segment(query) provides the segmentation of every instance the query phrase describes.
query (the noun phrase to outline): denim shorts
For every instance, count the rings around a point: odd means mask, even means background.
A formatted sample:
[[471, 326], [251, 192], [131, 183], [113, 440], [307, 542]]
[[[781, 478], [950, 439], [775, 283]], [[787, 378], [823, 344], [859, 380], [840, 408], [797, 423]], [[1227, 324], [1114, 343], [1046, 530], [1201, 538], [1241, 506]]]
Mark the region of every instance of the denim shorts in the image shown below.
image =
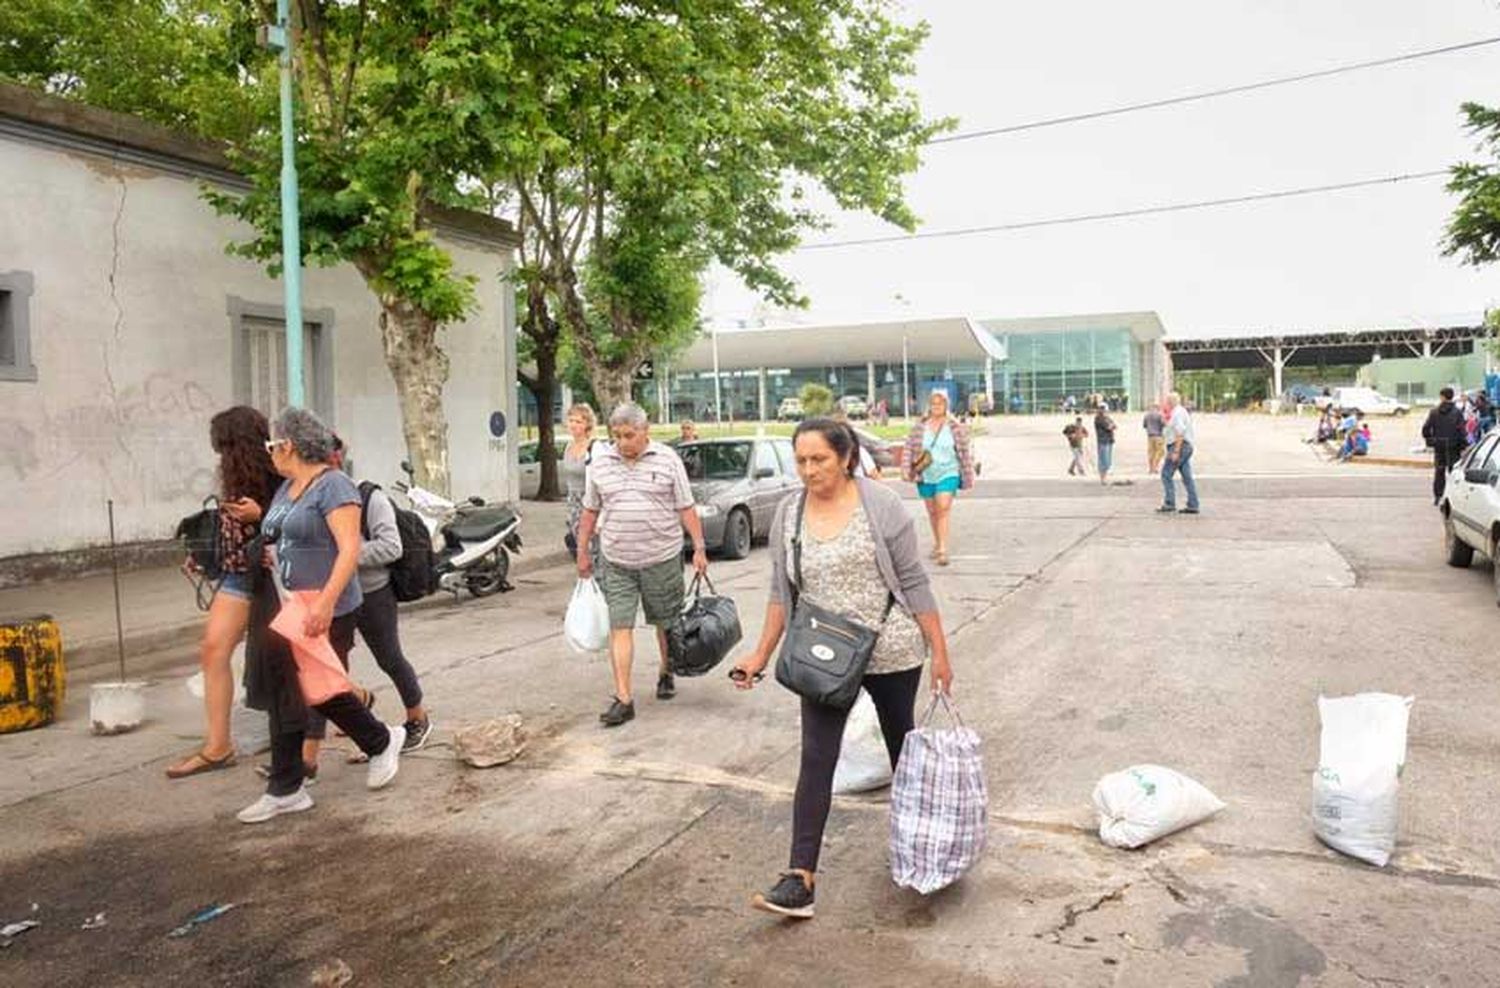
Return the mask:
[[249, 573], [235, 573], [231, 572], [224, 575], [217, 592], [247, 601], [251, 598], [250, 577]]

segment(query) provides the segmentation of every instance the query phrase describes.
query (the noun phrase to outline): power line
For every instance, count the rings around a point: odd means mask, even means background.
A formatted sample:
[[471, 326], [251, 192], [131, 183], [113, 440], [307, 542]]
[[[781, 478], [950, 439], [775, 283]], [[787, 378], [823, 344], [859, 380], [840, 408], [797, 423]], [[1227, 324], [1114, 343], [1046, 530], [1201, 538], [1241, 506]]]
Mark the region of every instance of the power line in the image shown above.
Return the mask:
[[938, 136], [928, 141], [927, 145], [938, 145], [1045, 128], [1203, 100], [1280, 86], [1462, 51], [1500, 43], [1500, 35], [1468, 42], [1289, 76], [1096, 111], [1040, 120], [1002, 127]]
[[1449, 175], [1448, 168], [1340, 183], [1149, 207], [967, 228], [804, 244], [796, 249], [806, 251], [956, 237], [1085, 223], [1187, 211], [1326, 193], [1351, 189], [1406, 182]]

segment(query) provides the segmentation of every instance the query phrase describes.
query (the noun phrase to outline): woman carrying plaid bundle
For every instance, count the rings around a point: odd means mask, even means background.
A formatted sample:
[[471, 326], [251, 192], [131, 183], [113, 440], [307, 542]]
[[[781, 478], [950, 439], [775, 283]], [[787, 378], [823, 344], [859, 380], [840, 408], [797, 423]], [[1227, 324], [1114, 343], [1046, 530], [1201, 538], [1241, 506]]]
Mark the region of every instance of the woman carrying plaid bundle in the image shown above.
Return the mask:
[[[914, 726], [914, 705], [923, 666], [930, 654], [932, 689], [948, 692], [953, 676], [937, 604], [921, 560], [913, 523], [895, 492], [881, 483], [855, 476], [859, 446], [850, 428], [825, 418], [804, 421], [793, 436], [797, 468], [807, 491], [801, 514], [801, 566], [789, 564], [802, 497], [784, 499], [771, 526], [772, 586], [761, 638], [753, 653], [738, 663], [730, 675], [741, 691], [753, 688], [784, 635], [795, 594], [879, 632], [861, 683], [874, 702], [892, 766], [898, 761], [906, 735]], [[790, 868], [773, 888], [751, 900], [757, 909], [795, 918], [813, 917], [815, 876], [832, 793], [833, 778], [849, 710], [801, 698], [802, 745], [800, 770], [794, 801]], [[792, 587], [796, 568], [802, 572], [801, 586]]]

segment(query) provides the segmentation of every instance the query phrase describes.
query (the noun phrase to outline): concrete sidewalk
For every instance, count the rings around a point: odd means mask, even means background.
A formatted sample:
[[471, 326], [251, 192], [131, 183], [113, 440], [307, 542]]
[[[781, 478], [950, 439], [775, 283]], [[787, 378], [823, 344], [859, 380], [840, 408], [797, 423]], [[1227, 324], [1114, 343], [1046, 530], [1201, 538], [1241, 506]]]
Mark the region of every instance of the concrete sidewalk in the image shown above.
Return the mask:
[[[43, 615], [51, 616], [60, 627], [66, 661], [70, 672], [116, 662], [118, 647], [112, 575], [107, 573], [0, 590], [0, 620], [17, 620]], [[126, 571], [120, 573], [120, 610], [127, 669], [133, 675], [146, 670], [129, 662], [148, 659], [153, 667], [164, 652], [172, 659], [184, 648], [196, 642], [203, 628], [203, 612], [197, 608], [193, 586], [176, 565]], [[521, 502], [523, 552], [513, 560], [512, 577], [556, 565], [567, 559], [561, 540], [567, 511], [564, 502]], [[449, 594], [439, 594], [405, 606], [418, 608], [451, 600]]]

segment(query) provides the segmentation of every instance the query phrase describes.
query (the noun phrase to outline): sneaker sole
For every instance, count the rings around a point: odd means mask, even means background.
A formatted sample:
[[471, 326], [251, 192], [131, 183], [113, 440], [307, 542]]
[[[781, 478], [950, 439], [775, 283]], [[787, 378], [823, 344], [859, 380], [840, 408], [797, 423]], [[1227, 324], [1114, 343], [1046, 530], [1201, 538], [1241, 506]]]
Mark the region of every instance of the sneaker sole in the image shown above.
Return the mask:
[[781, 916], [798, 919], [809, 919], [814, 918], [814, 907], [811, 905], [803, 907], [789, 908], [776, 905], [765, 899], [763, 895], [757, 894], [751, 900], [752, 907], [762, 911]]
[[280, 816], [303, 812], [313, 809], [316, 804], [310, 800], [306, 804], [280, 809], [267, 816], [247, 819], [236, 814], [237, 818], [242, 824], [251, 825], [269, 822]]

